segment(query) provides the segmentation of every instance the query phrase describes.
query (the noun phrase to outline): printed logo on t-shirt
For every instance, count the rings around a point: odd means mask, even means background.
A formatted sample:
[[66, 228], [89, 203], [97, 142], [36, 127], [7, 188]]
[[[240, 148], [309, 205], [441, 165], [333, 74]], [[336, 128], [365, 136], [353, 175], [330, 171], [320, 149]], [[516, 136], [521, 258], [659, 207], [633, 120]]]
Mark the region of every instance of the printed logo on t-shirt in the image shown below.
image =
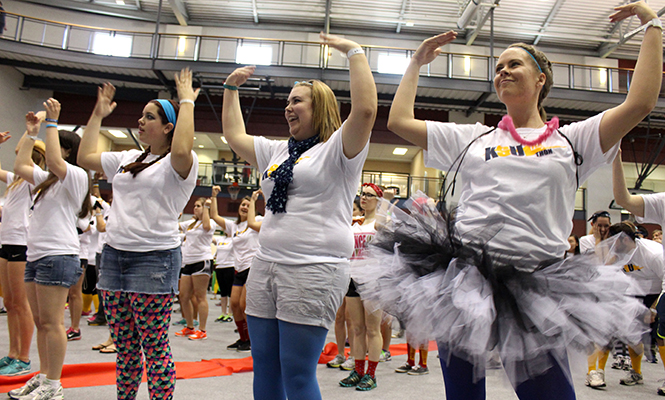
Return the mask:
[[361, 259], [365, 257], [366, 248], [375, 236], [375, 232], [363, 232], [361, 233], [354, 233], [354, 239], [355, 243], [354, 248], [354, 252], [351, 259]]
[[535, 146], [527, 146], [520, 145], [516, 146], [494, 146], [485, 148], [485, 160], [488, 161], [500, 157], [507, 157], [511, 156], [526, 157], [534, 156], [539, 157], [545, 156], [553, 154], [553, 149], [560, 148], [564, 148], [564, 146], [551, 146], [547, 147], [539, 145]]
[[628, 264], [624, 266], [624, 272], [628, 273], [642, 270], [644, 268], [633, 264]]
[[244, 233], [248, 231], [249, 227], [248, 225], [244, 230], [240, 231], [236, 231], [233, 236], [233, 237], [237, 237]]
[[[280, 164], [274, 164], [268, 168], [263, 174], [263, 175], [262, 179], [266, 179], [270, 177], [272, 173], [273, 172], [278, 168]], [[310, 156], [303, 156], [305, 157], [301, 157], [295, 162], [296, 166], [300, 161], [302, 161], [303, 159], [310, 158]]]

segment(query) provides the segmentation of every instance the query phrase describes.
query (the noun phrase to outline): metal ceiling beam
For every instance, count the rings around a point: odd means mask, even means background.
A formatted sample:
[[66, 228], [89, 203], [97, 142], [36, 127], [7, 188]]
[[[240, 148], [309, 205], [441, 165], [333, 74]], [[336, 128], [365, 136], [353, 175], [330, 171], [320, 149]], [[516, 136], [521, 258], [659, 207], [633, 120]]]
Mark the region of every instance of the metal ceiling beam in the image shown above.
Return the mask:
[[327, 0], [326, 3], [325, 14], [325, 18], [324, 31], [327, 35], [330, 31], [330, 22], [331, 8], [332, 0]]
[[483, 17], [479, 19], [477, 25], [474, 29], [468, 36], [466, 44], [468, 46], [472, 44], [475, 40], [479, 34], [481, 30], [489, 18], [491, 14], [491, 10], [499, 5], [500, 0], [494, 0], [494, 2], [483, 16]]
[[[602, 58], [606, 58], [617, 49], [628, 41], [636, 35], [641, 32], [641, 28], [639, 28], [627, 33], [620, 38], [619, 42], [615, 44], [611, 44], [607, 42], [603, 44], [599, 47], [598, 56]], [[665, 6], [657, 12], [658, 17], [661, 17], [665, 12]]]
[[259, 19], [257, 5], [256, 0], [252, 0], [252, 8], [254, 23], [257, 24], [259, 23]]
[[169, 0], [170, 5], [173, 13], [181, 26], [187, 26], [189, 21], [188, 13], [185, 5], [182, 0]]
[[396, 28], [396, 33], [400, 33], [401, 31], [402, 24], [404, 23], [404, 17], [406, 9], [408, 2], [408, 0], [403, 0], [402, 2], [401, 9], [399, 17], [399, 21]]
[[[547, 28], [551, 22], [558, 13], [565, 0], [557, 0], [551, 9], [546, 19], [543, 24], [539, 30], [541, 32], [545, 32]], [[538, 35], [534, 40], [533, 45], [537, 45], [541, 39], [543, 35]]]
[[474, 112], [481, 106], [484, 104], [487, 99], [492, 94], [489, 92], [484, 92], [473, 105], [466, 110], [466, 116], [468, 117]]
[[[142, 21], [154, 22], [156, 18], [156, 14], [148, 12], [115, 7], [111, 7], [87, 2], [78, 2], [63, 0], [23, 0], [26, 2], [39, 5], [75, 11], [91, 13], [96, 14]], [[174, 16], [163, 20], [164, 23], [177, 24], [178, 22]]]

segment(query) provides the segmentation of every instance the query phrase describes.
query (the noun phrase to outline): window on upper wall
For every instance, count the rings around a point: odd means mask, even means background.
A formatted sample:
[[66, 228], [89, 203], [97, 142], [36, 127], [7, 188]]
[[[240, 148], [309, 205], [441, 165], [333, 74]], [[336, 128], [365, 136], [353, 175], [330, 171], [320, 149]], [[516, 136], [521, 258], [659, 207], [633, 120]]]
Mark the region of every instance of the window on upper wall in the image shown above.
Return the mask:
[[404, 74], [409, 63], [411, 59], [404, 54], [394, 54], [387, 53], [383, 54], [378, 54], [378, 63], [377, 70], [379, 73], [396, 74], [400, 75]]
[[120, 57], [131, 57], [133, 39], [132, 36], [119, 34], [112, 32], [95, 32], [93, 39], [92, 52], [96, 54]]
[[272, 46], [268, 45], [263, 46], [260, 44], [251, 44], [245, 43], [243, 44], [239, 44], [237, 48], [236, 59], [236, 63], [246, 65], [270, 65], [272, 61]]

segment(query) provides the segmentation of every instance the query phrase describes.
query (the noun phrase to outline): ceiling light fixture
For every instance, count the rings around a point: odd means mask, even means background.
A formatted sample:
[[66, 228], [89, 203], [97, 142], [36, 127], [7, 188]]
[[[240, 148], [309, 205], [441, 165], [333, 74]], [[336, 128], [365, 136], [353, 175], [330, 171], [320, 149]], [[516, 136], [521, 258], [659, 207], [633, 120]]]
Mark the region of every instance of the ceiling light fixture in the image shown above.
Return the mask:
[[125, 5], [125, 1], [123, 0], [116, 0], [116, 4], [121, 5]]
[[224, 144], [228, 144], [228, 143], [225, 137], [223, 136], [221, 136], [221, 140]]
[[127, 135], [123, 132], [119, 130], [108, 130], [109, 133], [113, 136], [117, 138], [127, 138]]
[[469, 0], [465, 8], [457, 22], [457, 27], [460, 29], [465, 29], [469, 23], [473, 18], [477, 12], [480, 6], [480, 0]]
[[409, 149], [405, 148], [396, 147], [393, 151], [393, 155], [400, 155], [400, 156], [404, 155], [409, 151], [407, 150]]
[[200, 145], [197, 147], [201, 148], [204, 148], [204, 145]]

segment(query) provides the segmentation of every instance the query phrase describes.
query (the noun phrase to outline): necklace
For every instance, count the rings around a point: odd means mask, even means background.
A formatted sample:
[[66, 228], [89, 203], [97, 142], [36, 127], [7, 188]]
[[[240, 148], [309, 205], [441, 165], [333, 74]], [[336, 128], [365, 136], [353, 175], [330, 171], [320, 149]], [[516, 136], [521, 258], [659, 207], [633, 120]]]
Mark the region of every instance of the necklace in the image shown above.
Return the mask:
[[499, 123], [497, 128], [504, 130], [509, 131], [511, 135], [516, 141], [525, 146], [537, 146], [543, 142], [553, 134], [559, 127], [559, 120], [557, 116], [553, 117], [550, 121], [545, 123], [546, 127], [547, 127], [544, 133], [543, 133], [534, 140], [530, 141], [526, 140], [519, 135], [516, 130], [512, 119], [509, 115], [505, 115]]

